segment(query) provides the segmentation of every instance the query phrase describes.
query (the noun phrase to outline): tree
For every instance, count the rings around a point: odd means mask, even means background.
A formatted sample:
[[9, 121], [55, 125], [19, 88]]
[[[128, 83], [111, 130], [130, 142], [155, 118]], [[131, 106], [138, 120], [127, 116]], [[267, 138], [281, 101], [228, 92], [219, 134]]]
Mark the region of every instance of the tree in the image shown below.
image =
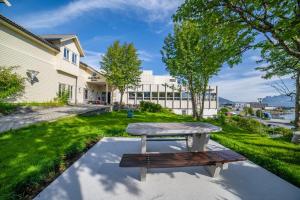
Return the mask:
[[229, 32], [225, 30], [220, 37], [220, 34], [216, 30], [214, 26], [208, 26], [211, 24], [205, 23], [197, 23], [191, 20], [175, 23], [174, 28], [174, 35], [169, 34], [166, 38], [161, 52], [162, 54], [162, 59], [171, 75], [176, 77], [182, 83], [186, 84], [191, 94], [192, 107], [193, 111], [193, 117], [198, 118], [203, 116], [204, 102], [209, 79], [218, 72], [225, 61], [231, 66], [239, 62], [241, 53], [247, 48], [245, 44], [244, 38], [237, 36], [236, 28], [232, 26], [232, 30]]
[[108, 47], [106, 54], [102, 58], [101, 67], [104, 72], [103, 74], [109, 84], [120, 91], [121, 96], [120, 99], [120, 105], [122, 104], [123, 98], [124, 93], [127, 88], [139, 85], [141, 72], [140, 68], [141, 62], [138, 57], [137, 51], [133, 44], [129, 42], [129, 44], [125, 43], [122, 45], [119, 41], [115, 41], [112, 45]]
[[267, 78], [274, 76], [289, 75], [293, 76], [295, 73], [296, 85], [296, 101], [295, 110], [296, 114], [295, 123], [296, 128], [300, 129], [300, 117], [299, 113], [300, 109], [300, 77], [300, 70], [299, 66], [300, 54], [300, 0], [275, 0], [271, 1], [261, 0], [242, 1], [238, 0], [187, 0], [179, 9], [174, 17], [175, 20], [187, 20], [192, 19], [200, 23], [211, 23], [217, 27], [222, 26], [229, 31], [232, 26], [236, 26], [240, 28], [241, 33], [247, 33], [243, 36], [249, 38], [249, 44], [254, 41], [253, 38], [259, 34], [263, 36], [253, 47], [261, 49], [263, 60], [272, 63], [266, 67], [260, 69], [267, 72]]
[[14, 98], [20, 95], [21, 95], [25, 88], [25, 79], [20, 75], [14, 72], [14, 69], [17, 67], [8, 67], [0, 66], [0, 101], [2, 101], [8, 98]]
[[188, 19], [192, 18], [196, 20], [201, 20], [205, 19], [207, 21], [214, 18], [217, 26], [220, 24], [226, 24], [230, 25], [235, 24], [240, 26], [242, 31], [248, 31], [250, 35], [254, 32], [262, 33], [269, 42], [275, 47], [279, 47], [289, 55], [296, 58], [300, 59], [300, 38], [299, 34], [300, 26], [300, 2], [297, 0], [275, 0], [271, 1], [261, 0], [242, 1], [238, 0], [186, 0], [186, 2], [180, 7], [175, 16], [175, 19]]
[[262, 51], [262, 60], [257, 62], [267, 62], [267, 66], [258, 67], [257, 69], [267, 73], [262, 77], [268, 79], [274, 76], [290, 76], [295, 82], [295, 90], [290, 90], [285, 84], [282, 80], [274, 84], [273, 83], [273, 87], [280, 93], [295, 99], [295, 117], [294, 124], [296, 129], [300, 129], [300, 60], [290, 55], [285, 51], [281, 48], [272, 48], [272, 44], [267, 40], [265, 45]]
[[190, 92], [191, 96], [193, 115], [194, 118], [198, 118], [199, 116], [197, 109], [196, 96], [198, 92], [197, 90], [197, 86], [202, 84], [203, 78], [200, 73], [201, 69], [201, 57], [202, 47], [199, 42], [200, 33], [198, 28], [195, 23], [188, 22], [184, 22], [181, 24], [175, 24], [174, 29], [174, 35], [169, 34], [165, 39], [163, 47], [161, 51], [162, 57], [162, 61], [166, 64], [167, 68], [171, 75], [177, 78], [183, 85], [187, 85]]

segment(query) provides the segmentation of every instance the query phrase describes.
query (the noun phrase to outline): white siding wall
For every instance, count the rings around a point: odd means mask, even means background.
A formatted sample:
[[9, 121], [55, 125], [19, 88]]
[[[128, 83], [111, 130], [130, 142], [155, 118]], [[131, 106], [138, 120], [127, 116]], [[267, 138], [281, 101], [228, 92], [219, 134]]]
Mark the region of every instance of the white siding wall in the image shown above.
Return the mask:
[[24, 101], [28, 102], [32, 101], [41, 102], [49, 101], [56, 97], [57, 87], [57, 74], [55, 69], [56, 61], [54, 53], [47, 50], [43, 47], [37, 44], [17, 33], [11, 30], [0, 24], [0, 66], [19, 66], [17, 72], [25, 78], [27, 78], [26, 70], [34, 70], [40, 72], [37, 76], [38, 81], [32, 85], [26, 80], [26, 87], [24, 95], [16, 101]]

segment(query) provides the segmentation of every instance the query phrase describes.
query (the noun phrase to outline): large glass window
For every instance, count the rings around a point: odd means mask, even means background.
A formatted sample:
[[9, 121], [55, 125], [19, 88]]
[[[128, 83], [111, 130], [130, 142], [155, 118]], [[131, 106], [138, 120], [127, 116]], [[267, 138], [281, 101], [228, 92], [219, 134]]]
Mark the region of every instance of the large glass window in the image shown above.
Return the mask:
[[167, 92], [167, 100], [173, 100], [173, 93], [171, 92]]
[[186, 92], [182, 92], [182, 100], [187, 100], [188, 98], [188, 93]]
[[165, 92], [159, 92], [159, 100], [165, 100]]
[[180, 100], [180, 93], [179, 92], [175, 92], [174, 95], [174, 99], [176, 100]]
[[129, 99], [134, 100], [135, 98], [135, 92], [129, 92]]
[[144, 100], [150, 100], [150, 92], [144, 92]]
[[152, 92], [152, 98], [153, 100], [157, 100], [158, 94], [157, 92]]
[[73, 95], [73, 87], [72, 85], [62, 84], [64, 83], [59, 83], [59, 89], [58, 93], [60, 97], [67, 91], [69, 94], [69, 99], [72, 99]]
[[211, 93], [211, 101], [216, 101], [217, 100], [217, 96], [216, 93]]
[[143, 98], [143, 93], [141, 92], [137, 92], [137, 98], [138, 100], [142, 100]]
[[64, 49], [64, 59], [68, 60], [69, 62], [69, 49], [65, 48]]

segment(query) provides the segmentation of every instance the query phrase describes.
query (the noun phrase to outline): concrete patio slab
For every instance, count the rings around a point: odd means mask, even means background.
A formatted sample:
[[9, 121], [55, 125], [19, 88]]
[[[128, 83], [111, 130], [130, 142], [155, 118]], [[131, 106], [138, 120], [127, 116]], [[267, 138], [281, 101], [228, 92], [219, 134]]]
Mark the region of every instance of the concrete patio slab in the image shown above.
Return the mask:
[[[167, 200], [196, 200], [203, 199], [208, 200], [213, 199], [222, 200], [229, 199], [258, 200], [262, 199], [267, 200], [288, 200], [299, 199], [300, 195], [300, 189], [262, 168], [248, 161], [240, 162], [229, 164], [229, 169], [222, 172], [220, 176], [216, 178], [211, 178], [203, 167], [168, 168], [162, 169], [151, 169], [147, 175], [147, 179], [144, 183], [139, 181], [139, 174], [140, 170], [137, 168], [119, 168], [119, 162], [123, 153], [136, 153], [140, 151], [140, 139], [134, 138], [104, 138], [92, 148], [38, 195], [35, 200], [65, 200], [70, 199], [75, 200], [79, 199], [92, 200], [133, 200], [137, 199], [158, 200], [162, 199]], [[147, 151], [160, 152], [176, 152], [185, 150], [185, 142], [148, 142]], [[208, 149], [215, 150], [226, 149], [215, 141], [209, 141]]]

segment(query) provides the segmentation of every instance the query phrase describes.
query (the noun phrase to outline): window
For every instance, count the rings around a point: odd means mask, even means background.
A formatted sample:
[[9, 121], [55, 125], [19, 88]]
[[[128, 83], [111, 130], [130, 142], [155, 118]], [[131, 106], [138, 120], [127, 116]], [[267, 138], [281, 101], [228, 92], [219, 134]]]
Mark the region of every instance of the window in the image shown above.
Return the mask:
[[171, 79], [168, 81], [172, 82], [176, 82], [176, 79]]
[[165, 100], [165, 92], [159, 92], [159, 100]]
[[174, 99], [176, 100], [180, 100], [180, 94], [181, 93], [177, 92], [175, 93], [174, 94]]
[[144, 92], [144, 100], [150, 100], [150, 92]]
[[64, 49], [64, 59], [68, 60], [69, 62], [69, 49], [65, 48]]
[[211, 93], [211, 101], [216, 101], [217, 100], [217, 96], [216, 93]]
[[84, 89], [84, 99], [88, 99], [88, 90], [86, 89]]
[[143, 93], [141, 92], [137, 92], [137, 98], [138, 100], [142, 100], [143, 98]]
[[73, 53], [72, 54], [72, 62], [73, 64], [77, 64], [77, 54]]
[[129, 92], [129, 99], [134, 100], [135, 98], [135, 92]]
[[188, 98], [188, 93], [187, 92], [183, 92], [182, 95], [182, 100], [187, 100]]
[[58, 93], [60, 97], [64, 94], [63, 93], [67, 91], [69, 94], [69, 99], [72, 99], [73, 95], [73, 87], [72, 85], [62, 84], [64, 83], [59, 83], [59, 89]]
[[69, 85], [68, 86], [69, 98], [72, 99], [73, 95], [73, 86]]
[[167, 100], [173, 100], [173, 93], [171, 92], [167, 92]]
[[152, 92], [152, 98], [153, 100], [157, 100], [158, 94], [157, 92]]

